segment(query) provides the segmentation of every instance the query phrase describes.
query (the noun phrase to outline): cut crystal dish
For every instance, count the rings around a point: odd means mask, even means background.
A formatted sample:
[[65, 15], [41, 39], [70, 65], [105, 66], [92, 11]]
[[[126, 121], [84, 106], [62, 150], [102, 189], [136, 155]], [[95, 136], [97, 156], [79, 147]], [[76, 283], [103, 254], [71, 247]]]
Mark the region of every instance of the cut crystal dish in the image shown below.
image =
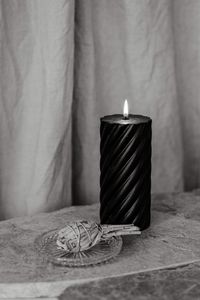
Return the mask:
[[105, 262], [112, 258], [116, 257], [120, 253], [122, 246], [122, 240], [121, 236], [112, 236], [102, 240], [97, 244], [87, 250], [75, 253], [70, 253], [62, 249], [58, 249], [58, 247], [56, 243], [58, 235], [58, 229], [54, 229], [41, 235], [35, 240], [35, 244], [37, 251], [51, 262], [57, 265], [72, 267], [81, 267], [93, 265]]

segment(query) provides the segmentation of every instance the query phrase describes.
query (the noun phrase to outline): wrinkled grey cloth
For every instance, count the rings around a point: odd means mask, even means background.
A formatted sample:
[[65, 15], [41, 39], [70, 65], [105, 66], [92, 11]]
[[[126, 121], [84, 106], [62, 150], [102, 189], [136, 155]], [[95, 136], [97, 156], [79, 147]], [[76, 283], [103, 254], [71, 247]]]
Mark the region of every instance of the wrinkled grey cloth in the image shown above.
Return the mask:
[[199, 46], [200, 4], [198, 0], [75, 0], [0, 0], [0, 170], [0, 219], [52, 210], [73, 204], [85, 204], [99, 201], [99, 133], [100, 117], [107, 114], [121, 113], [124, 99], [128, 99], [131, 113], [148, 115], [152, 117], [153, 123], [152, 192], [180, 191], [184, 188], [194, 188], [199, 186], [200, 155], [199, 148], [200, 122], [199, 79], [200, 75]]
[[73, 180], [75, 201], [82, 204], [98, 201], [99, 181], [99, 117], [103, 115], [122, 112], [124, 98], [128, 99], [131, 113], [150, 115], [153, 120], [153, 147], [152, 170], [152, 191], [156, 192], [177, 191], [183, 189], [183, 175], [182, 168], [183, 160], [180, 112], [177, 96], [172, 15], [172, 6], [170, 1], [166, 0], [140, 0], [100, 0], [88, 0], [84, 1], [78, 0], [76, 4], [76, 30], [74, 98], [74, 142], [73, 146], [74, 156]]
[[34, 0], [1, 0], [0, 5], [0, 35], [1, 39], [0, 48], [0, 162], [0, 212], [1, 218], [6, 218], [52, 210], [71, 204], [71, 111], [73, 84], [73, 56], [74, 47], [73, 43], [74, 31], [74, 1]]

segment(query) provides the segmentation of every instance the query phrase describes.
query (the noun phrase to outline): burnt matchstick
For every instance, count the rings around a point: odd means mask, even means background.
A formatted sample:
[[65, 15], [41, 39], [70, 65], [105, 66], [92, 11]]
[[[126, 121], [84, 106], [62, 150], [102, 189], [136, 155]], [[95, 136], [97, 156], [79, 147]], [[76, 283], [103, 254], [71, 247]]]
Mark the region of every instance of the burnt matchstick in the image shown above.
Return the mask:
[[134, 224], [130, 224], [126, 225], [100, 225], [102, 229], [102, 238], [110, 237], [111, 236], [128, 235], [141, 234], [141, 232], [138, 227], [133, 225]]

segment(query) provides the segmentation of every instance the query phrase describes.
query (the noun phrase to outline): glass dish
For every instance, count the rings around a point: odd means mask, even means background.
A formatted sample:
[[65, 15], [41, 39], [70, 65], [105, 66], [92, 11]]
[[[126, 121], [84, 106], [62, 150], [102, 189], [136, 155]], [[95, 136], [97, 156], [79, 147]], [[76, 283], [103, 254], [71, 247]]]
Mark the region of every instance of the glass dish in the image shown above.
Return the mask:
[[39, 236], [35, 241], [35, 245], [40, 254], [47, 258], [48, 260], [57, 265], [72, 267], [82, 267], [96, 264], [108, 261], [109, 259], [113, 258], [119, 254], [121, 250], [122, 246], [122, 240], [121, 236], [113, 237], [106, 239], [102, 240], [97, 244], [89, 249], [81, 252], [75, 253], [68, 253], [64, 250], [57, 248], [56, 240], [57, 240], [58, 229], [54, 229]]

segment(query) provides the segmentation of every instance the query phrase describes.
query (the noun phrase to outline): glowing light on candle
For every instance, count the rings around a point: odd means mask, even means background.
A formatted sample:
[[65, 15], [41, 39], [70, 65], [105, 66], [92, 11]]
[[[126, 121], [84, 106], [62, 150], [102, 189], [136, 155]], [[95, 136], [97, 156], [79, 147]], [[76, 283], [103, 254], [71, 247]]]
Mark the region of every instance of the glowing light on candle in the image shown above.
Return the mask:
[[127, 119], [129, 115], [128, 102], [127, 100], [124, 101], [123, 112], [124, 118], [126, 118]]

